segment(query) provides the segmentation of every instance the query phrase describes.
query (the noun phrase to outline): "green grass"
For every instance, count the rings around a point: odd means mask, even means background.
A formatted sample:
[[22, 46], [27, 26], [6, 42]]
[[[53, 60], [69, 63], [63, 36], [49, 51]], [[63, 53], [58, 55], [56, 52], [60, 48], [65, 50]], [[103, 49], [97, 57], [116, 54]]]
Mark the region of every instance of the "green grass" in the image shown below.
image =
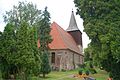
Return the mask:
[[97, 72], [99, 73], [95, 74], [89, 75], [97, 79], [98, 80], [107, 80], [108, 76], [108, 73], [102, 70], [98, 69]]
[[68, 78], [72, 75], [77, 73], [77, 70], [73, 70], [69, 71], [61, 72], [54, 71], [49, 74], [48, 74], [46, 78], [39, 78], [42, 80], [76, 80], [74, 79], [66, 79], [64, 78]]
[[[62, 72], [52, 71], [50, 74], [46, 75], [46, 78], [34, 77], [33, 76], [31, 80], [84, 80], [79, 78], [74, 78], [73, 76], [74, 74], [78, 74], [78, 70], [70, 70], [72, 71], [68, 71]], [[103, 71], [104, 70], [97, 69], [97, 72], [99, 73], [95, 74], [90, 74], [90, 77], [92, 77], [96, 79], [97, 80], [107, 80], [108, 76], [107, 72]]]
[[[38, 78], [37, 80], [83, 80], [79, 78], [75, 78], [73, 77], [74, 74], [78, 74], [78, 70], [73, 70], [73, 71], [66, 71], [66, 72], [56, 72], [56, 71], [54, 71], [49, 74], [48, 74], [46, 78]], [[90, 77], [92, 77], [95, 78], [96, 80], [107, 80], [108, 76], [107, 72], [104, 71], [102, 70], [97, 69], [97, 71], [98, 73], [97, 74], [90, 74]], [[36, 80], [36, 79], [35, 79]]]

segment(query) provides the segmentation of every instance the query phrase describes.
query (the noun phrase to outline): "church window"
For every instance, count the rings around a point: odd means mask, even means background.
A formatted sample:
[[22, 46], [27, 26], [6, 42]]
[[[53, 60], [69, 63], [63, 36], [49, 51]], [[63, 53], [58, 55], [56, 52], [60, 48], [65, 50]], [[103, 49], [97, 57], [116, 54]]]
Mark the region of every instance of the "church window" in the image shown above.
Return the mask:
[[51, 63], [55, 63], [55, 52], [52, 52], [51, 61]]

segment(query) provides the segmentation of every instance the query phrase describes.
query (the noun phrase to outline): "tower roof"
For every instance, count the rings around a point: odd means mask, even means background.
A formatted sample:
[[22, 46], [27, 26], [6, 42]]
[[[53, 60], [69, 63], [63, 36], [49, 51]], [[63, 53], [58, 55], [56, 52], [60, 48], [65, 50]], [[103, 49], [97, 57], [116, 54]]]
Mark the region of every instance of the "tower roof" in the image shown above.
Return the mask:
[[76, 20], [74, 14], [73, 10], [71, 16], [69, 26], [66, 30], [67, 31], [72, 31], [79, 30], [78, 26], [77, 25]]

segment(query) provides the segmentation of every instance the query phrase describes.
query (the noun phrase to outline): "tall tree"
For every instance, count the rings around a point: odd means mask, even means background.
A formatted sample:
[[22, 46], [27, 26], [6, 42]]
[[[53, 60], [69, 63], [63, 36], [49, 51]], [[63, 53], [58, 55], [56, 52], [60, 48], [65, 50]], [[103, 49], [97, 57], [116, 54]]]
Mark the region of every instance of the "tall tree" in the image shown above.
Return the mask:
[[47, 10], [47, 6], [43, 12], [42, 19], [39, 23], [40, 25], [38, 28], [38, 32], [39, 36], [40, 46], [41, 60], [42, 64], [41, 62], [41, 70], [40, 70], [43, 75], [44, 78], [45, 76], [45, 75], [49, 73], [51, 70], [49, 62], [49, 55], [48, 57], [49, 53], [48, 49], [49, 51], [48, 44], [51, 42], [50, 29], [51, 31], [50, 26], [50, 15], [48, 11]]
[[91, 42], [90, 44], [93, 49], [92, 49], [94, 54], [93, 55], [94, 58], [97, 57], [99, 58], [98, 62], [102, 67], [113, 75], [113, 79], [115, 80], [119, 80], [120, 78], [120, 69], [117, 67], [120, 67], [120, 42], [119, 44], [120, 38], [120, 14], [119, 16], [120, 10], [120, 1], [118, 0], [88, 0], [90, 1], [84, 0], [74, 0], [75, 5], [77, 8], [77, 14], [79, 14], [84, 21], [84, 30], [87, 34], [91, 40]]
[[[3, 37], [3, 40], [6, 39], [3, 44], [2, 47], [4, 46], [4, 54], [2, 54], [5, 58], [5, 60], [2, 59], [2, 60], [7, 62], [6, 66], [8, 66], [12, 67], [12, 69], [12, 70], [17, 72], [14, 72], [18, 74], [22, 77], [19, 78], [25, 79], [29, 79], [26, 77], [30, 74], [33, 74], [38, 75], [42, 71], [44, 78], [46, 73], [47, 75], [50, 71], [49, 58], [49, 52], [48, 43], [52, 42], [51, 41], [51, 38], [49, 34], [50, 32], [50, 15], [46, 8], [45, 7], [45, 11], [42, 12], [36, 8], [36, 6], [31, 3], [19, 2], [18, 6], [14, 6], [13, 9], [8, 12], [4, 15], [4, 21], [9, 24], [10, 23], [13, 27], [9, 27], [10, 29], [12, 28], [13, 34], [15, 35], [10, 35], [9, 32], [9, 30], [5, 32], [7, 33], [4, 35], [9, 34], [8, 40], [11, 39], [9, 44], [8, 42], [6, 38], [6, 37]], [[12, 47], [13, 51], [12, 53], [8, 52], [5, 52], [6, 47], [7, 48], [9, 48], [7, 51], [9, 51]], [[37, 44], [38, 38], [40, 41], [40, 48], [39, 50]], [[15, 65], [15, 67], [13, 67], [11, 66], [13, 65]], [[8, 46], [11, 45], [10, 48]], [[12, 62], [14, 64], [11, 64], [11, 63]], [[11, 38], [9, 38], [10, 36], [11, 36]], [[3, 45], [6, 44], [6, 46]], [[7, 55], [6, 57], [5, 54]], [[8, 60], [10, 59], [11, 61]], [[2, 36], [2, 33], [1, 34]], [[12, 42], [13, 41], [15, 42]]]
[[92, 50], [89, 48], [85, 48], [84, 51], [84, 60], [86, 61], [90, 61], [90, 60], [92, 56]]
[[7, 22], [12, 23], [17, 27], [19, 27], [22, 20], [23, 21], [29, 23], [27, 24], [34, 26], [32, 25], [36, 25], [36, 23], [42, 19], [40, 19], [41, 17], [41, 10], [38, 10], [36, 5], [35, 5], [31, 3], [24, 2], [20, 2], [19, 1], [18, 6], [13, 6], [13, 9], [9, 11], [6, 11], [6, 15], [2, 16], [4, 17], [4, 22]]
[[11, 24], [7, 24], [5, 27], [3, 34], [1, 36], [1, 41], [3, 42], [0, 43], [1, 45], [1, 51], [3, 52], [0, 52], [1, 66], [2, 77], [6, 79], [9, 79], [11, 74], [13, 74], [17, 71], [15, 71], [16, 69], [16, 67], [14, 63], [15, 62], [14, 57], [15, 52], [16, 54], [16, 46], [15, 48], [16, 41], [15, 37], [14, 26]]
[[17, 67], [19, 67], [19, 71], [22, 72], [26, 73], [25, 74], [26, 79], [27, 77], [30, 73], [32, 71], [34, 70], [32, 70], [36, 63], [35, 56], [35, 52], [34, 54], [33, 47], [37, 44], [32, 45], [33, 43], [31, 45], [31, 41], [32, 43], [34, 39], [32, 39], [32, 36], [31, 38], [30, 33], [29, 24], [26, 23], [26, 22], [22, 22], [24, 23], [21, 23], [20, 27], [16, 33], [17, 40], [16, 44], [17, 50], [17, 55], [15, 56], [16, 60], [15, 64], [19, 65], [21, 65]]
[[0, 30], [0, 53], [2, 53], [2, 40], [3, 42], [2, 37], [3, 37], [2, 34], [3, 34]]
[[[40, 54], [39, 53], [37, 42], [38, 42], [38, 34], [37, 34], [37, 27], [34, 26], [33, 27], [29, 27], [29, 39], [28, 39], [28, 45], [29, 45], [29, 48], [33, 54], [34, 55], [35, 63], [34, 66], [31, 67], [30, 69], [32, 70], [32, 73], [34, 73], [36, 76], [40, 74], [40, 65], [41, 65], [41, 59], [40, 59]], [[31, 68], [32, 68], [32, 69]]]
[[[8, 12], [7, 11], [5, 16], [4, 14], [4, 21], [9, 24], [7, 26], [7, 31], [5, 27], [5, 31], [3, 32], [3, 36], [2, 36], [4, 43], [2, 46], [3, 51], [4, 51], [2, 55], [5, 56], [1, 59], [4, 61], [6, 61], [6, 63], [5, 67], [9, 66], [10, 68], [6, 71], [7, 73], [10, 72], [12, 75], [11, 71], [8, 71], [12, 67], [12, 70], [14, 71], [18, 71], [14, 73], [20, 74], [24, 78], [20, 77], [20, 78], [25, 79], [29, 74], [33, 74], [37, 75], [41, 72], [37, 72], [40, 71], [40, 62], [41, 64], [40, 58], [40, 54], [38, 52], [37, 42], [38, 36], [37, 31], [38, 21], [42, 20], [41, 19], [41, 11], [36, 8], [36, 6], [31, 3], [19, 2], [18, 6], [14, 6], [13, 9]], [[11, 66], [15, 65], [15, 67], [14, 67]], [[15, 68], [16, 66], [17, 68], [17, 69]], [[11, 34], [10, 32], [11, 30]], [[9, 65], [10, 64], [12, 65]]]

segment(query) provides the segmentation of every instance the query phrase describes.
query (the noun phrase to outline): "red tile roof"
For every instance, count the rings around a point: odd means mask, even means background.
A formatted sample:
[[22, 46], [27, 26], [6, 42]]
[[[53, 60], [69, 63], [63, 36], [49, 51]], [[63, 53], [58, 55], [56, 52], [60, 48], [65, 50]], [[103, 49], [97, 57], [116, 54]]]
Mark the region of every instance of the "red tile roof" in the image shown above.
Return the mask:
[[51, 25], [51, 30], [50, 35], [51, 35], [53, 40], [49, 45], [50, 49], [69, 49], [78, 53], [80, 53], [80, 49], [78, 47], [76, 43], [70, 34], [68, 33], [57, 24], [58, 23], [53, 22]]

